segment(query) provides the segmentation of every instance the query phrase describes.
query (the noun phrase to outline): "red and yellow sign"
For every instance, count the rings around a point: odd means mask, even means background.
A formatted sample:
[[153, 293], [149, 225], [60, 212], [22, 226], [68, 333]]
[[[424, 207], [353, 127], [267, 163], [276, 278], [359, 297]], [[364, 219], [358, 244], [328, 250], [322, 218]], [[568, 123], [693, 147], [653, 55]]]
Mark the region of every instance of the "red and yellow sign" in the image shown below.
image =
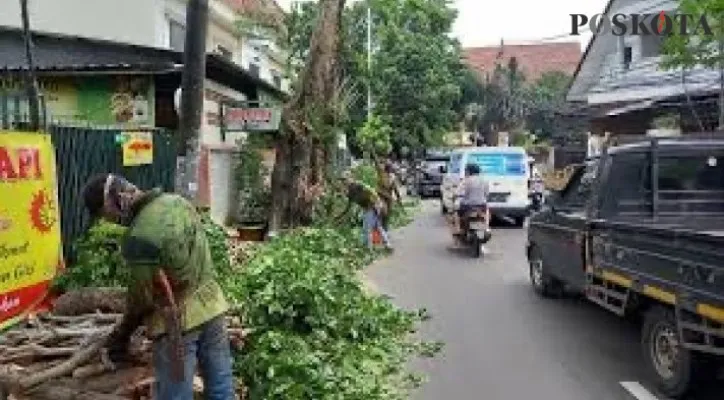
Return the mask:
[[0, 329], [35, 308], [45, 298], [50, 281], [55, 275], [62, 259], [59, 209], [57, 195], [54, 149], [49, 135], [37, 133], [0, 132], [0, 198], [8, 200], [0, 202]]
[[123, 144], [123, 166], [135, 166], [153, 164], [153, 134], [150, 132], [130, 132], [128, 133], [124, 133]]

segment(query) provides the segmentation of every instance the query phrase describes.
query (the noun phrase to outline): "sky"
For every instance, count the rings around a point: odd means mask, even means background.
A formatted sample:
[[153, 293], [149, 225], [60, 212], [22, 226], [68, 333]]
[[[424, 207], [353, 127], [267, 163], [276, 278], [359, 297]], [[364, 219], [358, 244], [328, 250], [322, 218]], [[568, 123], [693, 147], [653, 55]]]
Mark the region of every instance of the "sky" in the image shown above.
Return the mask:
[[[603, 11], [607, 0], [554, 0], [550, 1], [534, 0], [454, 0], [453, 2], [458, 11], [458, 17], [452, 31], [464, 47], [499, 45], [502, 37], [504, 43], [513, 44], [537, 43], [542, 39], [562, 36], [555, 41], [579, 41], [583, 49], [590, 39], [590, 34], [583, 34], [579, 36], [569, 36], [571, 25], [570, 14], [585, 14], [589, 16]], [[287, 11], [293, 0], [276, 0]]]

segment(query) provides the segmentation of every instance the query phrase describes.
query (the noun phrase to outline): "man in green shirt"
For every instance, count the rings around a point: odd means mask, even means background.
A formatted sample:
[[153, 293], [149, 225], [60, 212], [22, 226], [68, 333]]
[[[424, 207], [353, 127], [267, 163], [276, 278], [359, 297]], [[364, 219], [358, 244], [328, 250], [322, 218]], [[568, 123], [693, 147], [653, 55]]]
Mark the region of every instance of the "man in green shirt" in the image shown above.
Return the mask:
[[146, 192], [142, 191], [122, 177], [114, 174], [105, 174], [91, 178], [83, 191], [85, 205], [93, 217], [99, 217], [128, 227], [122, 246], [122, 254], [132, 275], [128, 290], [127, 309], [122, 322], [110, 336], [106, 346], [108, 356], [113, 363], [124, 359], [130, 337], [144, 321], [149, 335], [154, 339], [153, 358], [156, 381], [156, 398], [166, 400], [191, 400], [193, 396], [193, 379], [197, 363], [204, 383], [204, 397], [208, 400], [231, 400], [235, 397], [232, 374], [232, 358], [224, 314], [229, 308], [216, 278], [208, 243], [200, 217], [191, 203], [177, 195], [164, 193], [156, 189]]
[[384, 204], [375, 190], [362, 182], [354, 180], [350, 174], [345, 174], [342, 179], [346, 189], [348, 202], [346, 208], [340, 215], [340, 217], [348, 212], [353, 204], [359, 205], [363, 212], [363, 221], [362, 238], [364, 245], [370, 248], [372, 247], [371, 236], [374, 229], [378, 230], [386, 248], [392, 250], [388, 234], [382, 225], [380, 217], [385, 211]]

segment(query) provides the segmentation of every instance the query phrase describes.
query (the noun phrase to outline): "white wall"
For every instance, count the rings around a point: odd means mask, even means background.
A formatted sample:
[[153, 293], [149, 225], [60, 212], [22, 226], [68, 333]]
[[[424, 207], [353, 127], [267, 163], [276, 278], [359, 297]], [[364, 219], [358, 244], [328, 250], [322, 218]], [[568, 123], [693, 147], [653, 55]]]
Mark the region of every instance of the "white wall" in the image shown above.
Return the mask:
[[[244, 133], [227, 133], [225, 142], [221, 140], [221, 134], [219, 126], [215, 126], [208, 123], [207, 113], [211, 113], [218, 114], [219, 105], [218, 101], [210, 100], [205, 97], [204, 102], [204, 108], [202, 122], [202, 144], [213, 147], [224, 147], [235, 146], [238, 140], [244, 138]], [[207, 79], [205, 82], [205, 89], [222, 95], [232, 99], [241, 101], [246, 100], [246, 96], [242, 93], [216, 83]]]
[[[30, 23], [33, 30], [45, 32], [102, 39], [139, 45], [150, 46], [156, 46], [157, 27], [162, 11], [162, 5], [161, 0], [31, 0], [29, 4]], [[19, 1], [15, 0], [0, 0], [0, 25], [4, 26], [21, 27]]]

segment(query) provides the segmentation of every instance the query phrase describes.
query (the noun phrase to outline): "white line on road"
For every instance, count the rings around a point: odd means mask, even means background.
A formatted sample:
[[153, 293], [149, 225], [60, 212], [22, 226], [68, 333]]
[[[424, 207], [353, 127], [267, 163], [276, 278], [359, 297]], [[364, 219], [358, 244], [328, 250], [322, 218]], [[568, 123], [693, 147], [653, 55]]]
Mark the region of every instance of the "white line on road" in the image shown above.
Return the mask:
[[622, 386], [634, 397], [639, 400], [659, 400], [658, 398], [638, 382], [620, 382], [621, 386]]

